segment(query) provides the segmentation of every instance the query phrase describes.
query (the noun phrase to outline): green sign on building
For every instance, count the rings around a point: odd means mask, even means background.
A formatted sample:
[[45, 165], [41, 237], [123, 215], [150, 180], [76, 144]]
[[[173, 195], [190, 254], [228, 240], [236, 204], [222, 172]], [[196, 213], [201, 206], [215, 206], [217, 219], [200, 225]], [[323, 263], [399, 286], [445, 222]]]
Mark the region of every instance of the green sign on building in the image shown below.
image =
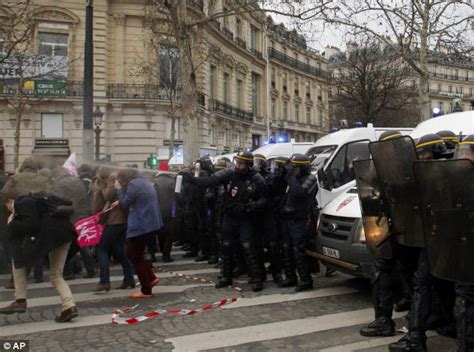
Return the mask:
[[67, 91], [66, 87], [67, 83], [63, 81], [51, 81], [41, 80], [39, 81], [35, 81], [35, 95], [46, 96], [67, 96]]

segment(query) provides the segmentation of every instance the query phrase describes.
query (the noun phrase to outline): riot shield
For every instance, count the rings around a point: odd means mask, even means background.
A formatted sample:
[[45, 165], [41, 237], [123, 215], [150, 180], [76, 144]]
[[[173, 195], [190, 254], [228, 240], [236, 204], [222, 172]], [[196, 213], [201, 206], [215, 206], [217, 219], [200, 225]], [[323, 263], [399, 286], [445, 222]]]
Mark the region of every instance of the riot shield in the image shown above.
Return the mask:
[[386, 200], [386, 206], [391, 218], [391, 230], [394, 235], [397, 242], [403, 245], [415, 247], [424, 247], [424, 237], [418, 197], [413, 171], [413, 162], [417, 160], [417, 156], [415, 146], [413, 140], [407, 136], [403, 137], [370, 143], [369, 147], [384, 196]]
[[426, 241], [426, 246], [430, 263], [431, 273], [439, 278], [453, 281], [474, 284], [474, 165], [470, 160], [464, 159], [455, 160], [414, 162], [414, 171], [421, 200], [423, 225]]
[[384, 204], [383, 196], [374, 164], [372, 160], [362, 160], [353, 162], [356, 178], [358, 192], [367, 247], [371, 253], [388, 258], [392, 258], [392, 248], [390, 240], [388, 238], [390, 234], [387, 215]]

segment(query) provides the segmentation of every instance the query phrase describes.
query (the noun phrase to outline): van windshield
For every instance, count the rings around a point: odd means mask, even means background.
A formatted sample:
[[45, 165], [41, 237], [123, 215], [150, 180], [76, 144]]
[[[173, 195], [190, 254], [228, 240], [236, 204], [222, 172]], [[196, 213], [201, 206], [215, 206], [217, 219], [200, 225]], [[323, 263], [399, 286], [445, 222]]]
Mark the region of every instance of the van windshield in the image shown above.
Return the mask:
[[319, 169], [324, 166], [325, 161], [331, 157], [331, 156], [337, 148], [337, 145], [331, 145], [327, 146], [319, 146], [311, 148], [306, 154], [310, 159], [312, 162], [312, 167], [313, 171], [317, 171]]

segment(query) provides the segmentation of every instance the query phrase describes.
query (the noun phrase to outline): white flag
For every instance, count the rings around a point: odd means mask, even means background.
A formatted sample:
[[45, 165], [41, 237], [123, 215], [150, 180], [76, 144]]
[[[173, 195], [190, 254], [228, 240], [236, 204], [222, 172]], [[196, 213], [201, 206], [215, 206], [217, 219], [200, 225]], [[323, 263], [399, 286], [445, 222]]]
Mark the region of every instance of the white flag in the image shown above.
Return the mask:
[[63, 165], [63, 167], [65, 170], [69, 175], [78, 177], [78, 172], [77, 157], [75, 152], [68, 157], [68, 158]]

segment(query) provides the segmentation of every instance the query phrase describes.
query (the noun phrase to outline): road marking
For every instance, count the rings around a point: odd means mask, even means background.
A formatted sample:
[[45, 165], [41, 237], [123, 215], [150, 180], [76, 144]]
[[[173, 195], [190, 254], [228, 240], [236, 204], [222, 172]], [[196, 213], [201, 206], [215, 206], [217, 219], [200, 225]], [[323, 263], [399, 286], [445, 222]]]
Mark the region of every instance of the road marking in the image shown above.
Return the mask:
[[[212, 274], [219, 273], [221, 269], [209, 268], [208, 269], [188, 270], [179, 271], [179, 273], [192, 276], [196, 275], [205, 274]], [[67, 281], [68, 285], [70, 286], [99, 283], [99, 278], [93, 278], [89, 279], [79, 279], [71, 280]], [[28, 283], [28, 290], [33, 289], [52, 288], [51, 282], [44, 282], [42, 283]], [[155, 275], [160, 278], [166, 278], [175, 277], [173, 273], [165, 272], [161, 273], [159, 272]], [[123, 280], [123, 276], [111, 276], [110, 279], [111, 283], [116, 282], [120, 282]], [[4, 287], [0, 287], [0, 293], [5, 292], [12, 292], [15, 290], [5, 289]]]
[[329, 296], [349, 294], [358, 292], [358, 290], [341, 286], [337, 286], [339, 287], [334, 287], [310, 291], [302, 292], [291, 294], [273, 294], [265, 295], [249, 298], [242, 297], [236, 302], [230, 305], [222, 307], [224, 309], [233, 309], [237, 308], [261, 305], [268, 304], [273, 304], [293, 301], [325, 297]]
[[[137, 289], [129, 289], [125, 290], [116, 290], [108, 292], [98, 293], [89, 292], [72, 294], [76, 303], [81, 302], [104, 300], [114, 298], [122, 298], [128, 297], [129, 293]], [[188, 289], [206, 286], [212, 286], [212, 284], [202, 283], [197, 284], [187, 285], [177, 285], [157, 286], [154, 290], [154, 294], [167, 293], [181, 293]], [[59, 296], [47, 296], [49, 297], [31, 298], [27, 299], [28, 307], [39, 307], [43, 306], [56, 305], [60, 304], [60, 300]], [[11, 300], [0, 302], [0, 308], [11, 303]]]
[[[56, 323], [53, 321], [45, 321], [21, 324], [17, 324], [2, 326], [0, 330], [0, 337], [9, 337], [15, 335], [29, 334], [48, 331], [48, 332], [53, 331], [98, 325], [111, 324], [111, 314], [104, 314], [106, 315], [86, 316], [82, 317], [80, 315], [71, 322], [60, 324]], [[80, 309], [78, 314], [81, 314]]]
[[367, 323], [373, 320], [374, 316], [373, 308], [365, 309], [293, 320], [251, 326], [182, 336], [165, 339], [165, 342], [169, 342], [173, 344], [174, 350], [178, 352], [185, 351], [193, 351], [236, 346], [247, 343], [291, 337], [312, 333], [357, 325]]
[[[392, 337], [376, 338], [362, 341], [343, 345], [334, 346], [326, 348], [319, 350], [319, 352], [348, 352], [377, 347], [388, 345], [391, 343], [397, 342], [402, 336], [401, 334]], [[427, 331], [426, 336], [427, 334], [427, 338], [436, 336], [438, 335], [433, 331]]]

